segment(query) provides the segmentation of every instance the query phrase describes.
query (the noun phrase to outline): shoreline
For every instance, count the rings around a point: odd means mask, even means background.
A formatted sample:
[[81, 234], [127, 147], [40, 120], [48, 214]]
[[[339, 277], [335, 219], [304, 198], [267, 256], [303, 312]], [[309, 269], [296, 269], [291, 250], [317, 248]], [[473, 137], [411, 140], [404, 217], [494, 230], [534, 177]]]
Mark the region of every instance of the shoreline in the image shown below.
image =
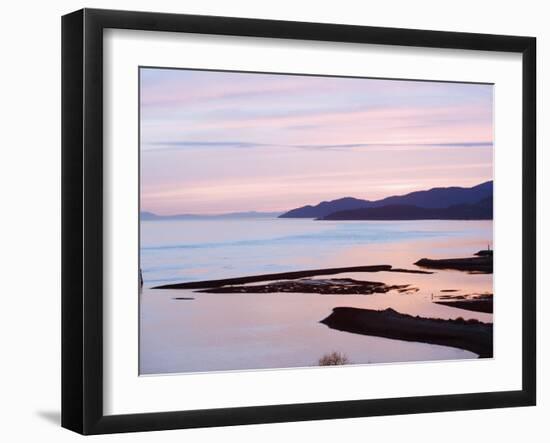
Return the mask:
[[489, 313], [493, 313], [493, 300], [457, 300], [455, 301], [439, 301], [433, 302], [436, 304], [470, 311], [474, 312]]
[[390, 308], [383, 310], [376, 310], [346, 307], [336, 307], [331, 314], [319, 322], [333, 329], [353, 333], [371, 336], [375, 336], [405, 341], [413, 341], [459, 348], [478, 354], [479, 358], [493, 358], [493, 324], [480, 322], [476, 320], [466, 321], [462, 319], [448, 320], [415, 316], [400, 313]]
[[453, 258], [437, 259], [423, 258], [414, 263], [417, 266], [429, 269], [447, 269], [463, 271], [474, 273], [478, 273], [493, 274], [493, 255], [492, 251], [487, 250], [485, 251], [479, 251], [471, 257], [463, 258]]
[[469, 295], [457, 295], [443, 296], [433, 303], [445, 306], [466, 310], [476, 312], [489, 313], [493, 314], [493, 294], [473, 294]]

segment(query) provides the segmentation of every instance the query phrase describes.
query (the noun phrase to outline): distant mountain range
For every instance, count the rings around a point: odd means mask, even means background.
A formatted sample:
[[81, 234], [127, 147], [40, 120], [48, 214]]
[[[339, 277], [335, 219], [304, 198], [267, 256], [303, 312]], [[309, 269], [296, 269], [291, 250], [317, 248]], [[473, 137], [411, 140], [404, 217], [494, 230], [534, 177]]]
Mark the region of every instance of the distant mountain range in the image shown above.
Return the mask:
[[454, 187], [438, 188], [422, 191], [418, 191], [399, 196], [391, 196], [377, 201], [364, 200], [348, 197], [335, 200], [322, 202], [314, 206], [309, 205], [291, 210], [278, 216], [282, 218], [313, 218], [323, 220], [402, 220], [425, 219], [492, 219], [492, 212], [493, 182], [489, 181], [470, 188]]
[[284, 213], [276, 212], [260, 212], [254, 211], [219, 214], [188, 214], [160, 215], [146, 211], [139, 212], [141, 221], [221, 219], [282, 218], [309, 218], [321, 220], [398, 220], [443, 219], [455, 220], [464, 219], [476, 219], [481, 220], [493, 218], [493, 182], [489, 181], [470, 188], [457, 187], [435, 188], [423, 191], [417, 191], [403, 195], [387, 197], [379, 200], [364, 200], [351, 197], [347, 197], [329, 201], [324, 201], [314, 206], [310, 205], [297, 208]]
[[254, 211], [244, 212], [237, 212], [221, 214], [187, 214], [165, 215], [160, 215], [145, 211], [140, 211], [140, 218], [142, 221], [159, 220], [183, 220], [206, 219], [234, 219], [257, 218], [274, 218], [280, 216], [281, 212], [258, 212]]

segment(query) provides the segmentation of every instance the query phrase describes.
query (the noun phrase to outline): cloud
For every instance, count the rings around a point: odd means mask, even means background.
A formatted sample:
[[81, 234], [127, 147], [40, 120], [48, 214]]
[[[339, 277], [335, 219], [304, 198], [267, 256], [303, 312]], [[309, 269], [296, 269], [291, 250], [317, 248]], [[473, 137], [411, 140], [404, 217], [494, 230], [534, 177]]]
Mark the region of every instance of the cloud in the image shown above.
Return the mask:
[[142, 148], [142, 151], [151, 152], [192, 148], [255, 148], [278, 147], [293, 148], [311, 150], [338, 149], [344, 150], [350, 148], [388, 148], [441, 147], [446, 148], [457, 147], [474, 148], [487, 147], [492, 148], [493, 142], [479, 141], [447, 142], [425, 143], [357, 143], [335, 144], [283, 144], [279, 145], [262, 143], [254, 143], [242, 141], [228, 141], [224, 142], [214, 141], [163, 141], [145, 144], [148, 146], [156, 146], [152, 149]]
[[493, 120], [493, 86], [489, 85], [331, 77], [224, 72], [191, 70], [143, 69], [141, 74], [141, 151], [144, 156], [141, 166], [142, 199], [153, 209], [174, 212], [283, 208], [323, 199], [350, 194], [372, 198], [386, 196], [393, 189], [425, 188], [434, 185], [472, 185], [489, 179], [492, 175]]

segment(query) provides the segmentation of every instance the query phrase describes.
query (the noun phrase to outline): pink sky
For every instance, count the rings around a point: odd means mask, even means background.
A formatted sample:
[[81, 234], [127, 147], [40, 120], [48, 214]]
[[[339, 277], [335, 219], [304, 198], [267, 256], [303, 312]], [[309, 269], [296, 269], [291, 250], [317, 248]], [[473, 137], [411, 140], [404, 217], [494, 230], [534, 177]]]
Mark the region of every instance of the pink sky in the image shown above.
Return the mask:
[[189, 213], [221, 213], [239, 211], [281, 211], [346, 196], [373, 199], [439, 186], [471, 186], [492, 179], [493, 133], [493, 85], [239, 73], [141, 68], [141, 210], [164, 214]]

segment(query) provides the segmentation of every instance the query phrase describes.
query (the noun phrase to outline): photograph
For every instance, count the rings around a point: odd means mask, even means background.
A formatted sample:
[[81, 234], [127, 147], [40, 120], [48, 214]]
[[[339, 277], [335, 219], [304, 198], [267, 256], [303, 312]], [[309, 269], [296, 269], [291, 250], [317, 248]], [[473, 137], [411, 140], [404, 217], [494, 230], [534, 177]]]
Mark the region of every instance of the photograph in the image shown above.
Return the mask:
[[247, 72], [139, 66], [139, 267], [136, 271], [139, 302], [139, 375], [147, 375], [423, 362], [493, 358], [493, 228], [494, 84], [383, 78], [328, 76], [297, 73]]

